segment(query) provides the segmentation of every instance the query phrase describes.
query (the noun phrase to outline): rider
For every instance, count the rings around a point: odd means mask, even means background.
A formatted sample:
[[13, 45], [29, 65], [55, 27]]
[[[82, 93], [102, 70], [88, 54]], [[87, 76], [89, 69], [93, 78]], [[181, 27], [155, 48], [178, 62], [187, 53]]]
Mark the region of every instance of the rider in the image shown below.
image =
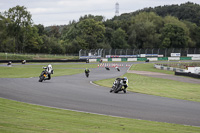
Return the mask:
[[85, 70], [85, 74], [88, 74], [90, 71], [87, 67]]
[[123, 93], [126, 93], [126, 89], [128, 86], [128, 81], [127, 77], [123, 77], [125, 78], [117, 78], [114, 82], [111, 90], [109, 91], [112, 92], [114, 88], [113, 87], [117, 85], [118, 88], [119, 84], [122, 84], [122, 87], [124, 87], [123, 91], [125, 92]]
[[126, 77], [122, 78], [121, 82], [122, 84], [123, 87], [124, 85], [124, 92], [126, 92], [126, 88], [128, 87], [128, 79], [129, 78]]
[[53, 69], [51, 64], [50, 64], [46, 67], [43, 68], [47, 71], [48, 75], [48, 78], [44, 80], [50, 80], [51, 78], [51, 74], [53, 74]]

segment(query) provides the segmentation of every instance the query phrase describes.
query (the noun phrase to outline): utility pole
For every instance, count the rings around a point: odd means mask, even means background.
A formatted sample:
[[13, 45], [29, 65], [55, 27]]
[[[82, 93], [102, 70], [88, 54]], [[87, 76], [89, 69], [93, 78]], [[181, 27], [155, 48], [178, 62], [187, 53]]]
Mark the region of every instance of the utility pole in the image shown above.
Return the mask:
[[115, 16], [119, 16], [119, 4], [118, 1], [115, 5]]

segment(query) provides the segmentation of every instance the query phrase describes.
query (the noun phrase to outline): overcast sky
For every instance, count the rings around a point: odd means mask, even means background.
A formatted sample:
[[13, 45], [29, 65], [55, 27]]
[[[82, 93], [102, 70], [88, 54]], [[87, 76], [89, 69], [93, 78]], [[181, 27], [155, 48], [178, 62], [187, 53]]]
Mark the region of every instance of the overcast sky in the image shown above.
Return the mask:
[[[70, 21], [75, 20], [77, 21], [80, 17], [88, 14], [97, 15], [101, 15], [105, 17], [106, 19], [110, 19], [114, 17], [115, 13], [115, 5], [118, 1], [119, 5], [119, 14], [133, 12], [137, 10], [142, 9], [146, 7], [152, 7], [168, 5], [175, 4], [179, 4], [188, 2], [188, 0], [0, 0], [0, 12], [8, 11], [8, 9], [14, 7], [18, 5], [26, 7], [28, 11], [32, 14], [32, 19], [35, 25], [36, 24], [43, 24], [44, 26], [59, 25], [68, 24], [69, 22]], [[190, 0], [190, 2], [200, 4], [200, 0]]]

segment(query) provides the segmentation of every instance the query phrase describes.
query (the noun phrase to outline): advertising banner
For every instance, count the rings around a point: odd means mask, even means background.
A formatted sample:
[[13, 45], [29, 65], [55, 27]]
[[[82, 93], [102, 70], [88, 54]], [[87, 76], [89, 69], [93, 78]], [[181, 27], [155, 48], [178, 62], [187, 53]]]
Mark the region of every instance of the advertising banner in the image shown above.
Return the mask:
[[182, 55], [179, 53], [171, 53], [171, 57], [180, 57]]

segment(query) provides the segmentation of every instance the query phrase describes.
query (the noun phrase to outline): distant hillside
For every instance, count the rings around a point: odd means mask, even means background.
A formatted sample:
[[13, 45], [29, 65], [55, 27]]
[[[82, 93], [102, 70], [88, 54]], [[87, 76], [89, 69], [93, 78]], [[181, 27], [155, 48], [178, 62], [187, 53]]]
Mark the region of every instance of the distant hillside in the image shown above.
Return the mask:
[[154, 12], [158, 14], [158, 15], [163, 17], [169, 15], [177, 17], [180, 20], [186, 20], [195, 23], [199, 26], [200, 26], [200, 5], [190, 2], [188, 2], [183, 4], [177, 5], [179, 4], [173, 5], [158, 6], [154, 8], [146, 8], [139, 10], [135, 12], [122, 14], [122, 15], [117, 18], [116, 16], [114, 19], [120, 19], [118, 20], [124, 19], [128, 19], [132, 16], [134, 16], [141, 12]]

